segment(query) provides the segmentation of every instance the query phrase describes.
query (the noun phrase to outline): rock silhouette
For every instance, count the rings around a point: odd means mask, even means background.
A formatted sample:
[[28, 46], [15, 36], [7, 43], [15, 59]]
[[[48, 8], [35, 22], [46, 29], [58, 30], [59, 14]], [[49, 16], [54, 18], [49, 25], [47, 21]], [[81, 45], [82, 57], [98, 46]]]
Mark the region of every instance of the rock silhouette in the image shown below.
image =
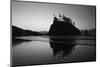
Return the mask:
[[75, 27], [75, 22], [71, 22], [73, 21], [69, 18], [63, 15], [64, 16], [59, 15], [59, 20], [58, 18], [54, 16], [54, 19], [53, 24], [52, 24], [48, 33], [48, 35], [76, 35], [81, 33], [79, 29]]

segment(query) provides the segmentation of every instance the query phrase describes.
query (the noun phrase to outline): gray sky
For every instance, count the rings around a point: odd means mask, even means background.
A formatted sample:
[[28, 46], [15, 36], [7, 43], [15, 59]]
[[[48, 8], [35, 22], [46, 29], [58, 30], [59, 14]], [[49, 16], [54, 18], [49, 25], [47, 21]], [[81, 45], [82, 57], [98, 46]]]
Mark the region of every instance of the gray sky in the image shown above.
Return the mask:
[[33, 3], [29, 2], [12, 2], [12, 24], [16, 26], [20, 27], [24, 29], [29, 29], [35, 31], [48, 31], [50, 27], [50, 26], [53, 22], [53, 15], [54, 13], [57, 17], [60, 14], [64, 14], [66, 16], [71, 18], [75, 23], [77, 28], [82, 29], [90, 29], [95, 28], [95, 7], [93, 6], [86, 6], [70, 5], [66, 4], [66, 5], [59, 4], [55, 4], [41, 3], [37, 3], [33, 2], [35, 3], [31, 2]]

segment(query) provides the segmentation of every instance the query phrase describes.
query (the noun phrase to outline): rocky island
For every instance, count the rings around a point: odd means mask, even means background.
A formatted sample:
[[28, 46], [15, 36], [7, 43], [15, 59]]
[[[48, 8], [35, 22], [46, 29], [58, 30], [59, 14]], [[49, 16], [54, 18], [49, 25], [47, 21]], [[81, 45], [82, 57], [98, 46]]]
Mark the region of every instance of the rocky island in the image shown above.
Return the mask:
[[54, 16], [54, 19], [53, 24], [52, 24], [48, 33], [48, 35], [79, 35], [81, 33], [79, 29], [75, 27], [75, 22], [73, 22], [70, 18], [63, 15], [64, 16], [60, 15], [59, 14], [59, 18], [58, 18]]

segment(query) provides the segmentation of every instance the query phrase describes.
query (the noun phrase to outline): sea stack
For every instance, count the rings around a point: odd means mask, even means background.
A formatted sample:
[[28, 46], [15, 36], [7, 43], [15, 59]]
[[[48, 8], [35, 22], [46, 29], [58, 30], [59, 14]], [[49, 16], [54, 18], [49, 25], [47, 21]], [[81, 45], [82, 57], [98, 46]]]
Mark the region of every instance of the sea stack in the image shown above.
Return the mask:
[[75, 22], [73, 22], [70, 18], [63, 15], [64, 16], [59, 15], [59, 18], [58, 18], [54, 16], [54, 20], [52, 25], [50, 27], [50, 31], [49, 29], [48, 35], [79, 35], [80, 34], [80, 30], [79, 29], [75, 27]]

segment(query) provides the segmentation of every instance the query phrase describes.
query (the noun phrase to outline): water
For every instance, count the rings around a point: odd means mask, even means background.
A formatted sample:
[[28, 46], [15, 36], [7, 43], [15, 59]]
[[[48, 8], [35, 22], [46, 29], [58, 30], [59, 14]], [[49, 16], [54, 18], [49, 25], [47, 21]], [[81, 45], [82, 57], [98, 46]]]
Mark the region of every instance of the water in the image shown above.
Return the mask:
[[86, 36], [82, 37], [78, 36], [74, 37], [68, 36], [70, 37], [66, 36], [62, 37], [58, 36], [60, 37], [52, 36], [54, 37], [44, 36], [25, 36], [21, 37], [17, 37], [15, 41], [12, 44], [12, 63], [15, 65], [27, 65], [42, 64], [54, 63], [73, 62], [89, 61], [95, 61], [96, 59], [96, 50], [95, 41], [95, 37], [84, 37]]

